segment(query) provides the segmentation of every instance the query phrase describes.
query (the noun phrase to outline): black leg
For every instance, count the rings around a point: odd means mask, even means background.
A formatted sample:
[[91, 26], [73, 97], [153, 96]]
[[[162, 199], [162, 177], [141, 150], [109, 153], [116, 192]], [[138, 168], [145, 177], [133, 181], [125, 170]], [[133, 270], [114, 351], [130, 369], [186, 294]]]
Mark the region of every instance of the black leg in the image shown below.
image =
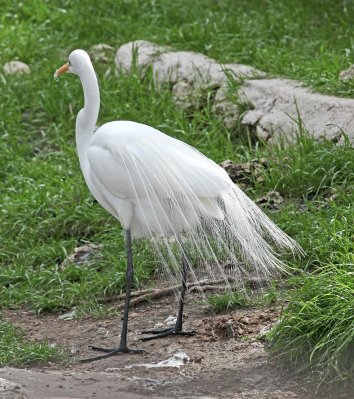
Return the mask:
[[122, 329], [120, 343], [119, 347], [123, 350], [127, 350], [127, 336], [128, 326], [129, 306], [131, 291], [134, 275], [133, 261], [132, 254], [131, 235], [130, 230], [126, 230], [126, 249], [127, 259], [126, 282], [126, 291], [124, 312]]
[[180, 296], [178, 313], [175, 327], [177, 332], [182, 331], [183, 317], [183, 312], [185, 300], [186, 290], [186, 285], [188, 266], [188, 260], [185, 254], [184, 249], [182, 252], [182, 267], [183, 265], [182, 274], [182, 282]]
[[188, 272], [189, 262], [184, 250], [182, 246], [182, 280], [177, 319], [174, 327], [160, 330], [145, 330], [141, 332], [144, 334], [154, 334], [149, 337], [145, 337], [140, 340], [145, 341], [161, 338], [170, 335], [179, 335], [192, 336], [196, 334], [196, 331], [187, 331], [189, 332], [182, 331], [184, 302], [185, 303], [186, 288], [187, 272]]
[[139, 350], [132, 350], [127, 347], [128, 318], [129, 314], [129, 305], [132, 285], [133, 283], [134, 271], [133, 264], [131, 240], [131, 235], [130, 230], [126, 230], [126, 250], [127, 258], [126, 281], [126, 291], [124, 312], [122, 329], [119, 347], [117, 348], [103, 348], [91, 346], [92, 349], [98, 351], [105, 352], [105, 354], [94, 357], [89, 358], [80, 360], [82, 362], [89, 362], [105, 358], [122, 353], [142, 353], [145, 351]]

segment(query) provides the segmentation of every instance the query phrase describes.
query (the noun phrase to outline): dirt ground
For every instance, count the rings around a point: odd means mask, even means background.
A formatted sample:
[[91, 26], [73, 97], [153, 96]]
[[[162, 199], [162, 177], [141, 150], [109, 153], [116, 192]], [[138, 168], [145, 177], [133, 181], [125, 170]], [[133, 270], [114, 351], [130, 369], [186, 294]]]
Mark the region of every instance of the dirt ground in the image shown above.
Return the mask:
[[[51, 365], [45, 368], [34, 368], [27, 370], [8, 368], [0, 369], [0, 377], [20, 384], [29, 399], [69, 398], [124, 399], [162, 398], [197, 399], [268, 399], [353, 398], [354, 396], [328, 392], [315, 395], [315, 385], [286, 369], [280, 369], [267, 360], [264, 341], [259, 332], [274, 324], [280, 311], [268, 308], [258, 309], [252, 308], [233, 311], [226, 314], [218, 315], [208, 313], [195, 296], [190, 295], [186, 306], [184, 328], [198, 330], [194, 337], [168, 337], [154, 341], [144, 342], [139, 341], [143, 329], [152, 328], [158, 323], [163, 323], [168, 316], [175, 315], [177, 306], [174, 296], [163, 298], [131, 310], [129, 329], [129, 337], [130, 347], [144, 349], [147, 353], [132, 355], [121, 355], [89, 363], [75, 363], [65, 366]], [[77, 320], [62, 320], [56, 315], [45, 315], [39, 316], [27, 311], [13, 311], [7, 310], [5, 317], [26, 331], [28, 339], [36, 341], [47, 338], [50, 343], [66, 345], [76, 357], [83, 358], [92, 355], [89, 345], [112, 347], [117, 346], [119, 337], [118, 333], [121, 323], [115, 318], [96, 320], [88, 318]], [[158, 363], [169, 359], [181, 362], [178, 367], [173, 364], [167, 367], [155, 367]]]

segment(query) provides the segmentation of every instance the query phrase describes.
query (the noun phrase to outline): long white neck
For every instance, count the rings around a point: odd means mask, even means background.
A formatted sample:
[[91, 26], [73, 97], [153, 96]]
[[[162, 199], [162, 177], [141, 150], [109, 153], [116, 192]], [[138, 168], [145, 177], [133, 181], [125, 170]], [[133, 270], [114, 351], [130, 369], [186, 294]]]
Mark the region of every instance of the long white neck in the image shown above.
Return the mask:
[[86, 63], [82, 68], [79, 75], [83, 88], [84, 94], [84, 108], [79, 111], [76, 121], [76, 142], [79, 160], [82, 171], [85, 173], [88, 160], [87, 159], [87, 151], [89, 142], [94, 133], [95, 127], [98, 117], [100, 105], [100, 94], [96, 75], [91, 63]]

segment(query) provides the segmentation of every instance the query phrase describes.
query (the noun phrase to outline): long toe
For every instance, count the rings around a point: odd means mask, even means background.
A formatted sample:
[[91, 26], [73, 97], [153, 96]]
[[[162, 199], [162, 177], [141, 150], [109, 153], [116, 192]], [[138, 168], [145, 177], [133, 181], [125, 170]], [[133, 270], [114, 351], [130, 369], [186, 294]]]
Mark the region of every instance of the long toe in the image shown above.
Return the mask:
[[142, 333], [143, 334], [160, 334], [165, 333], [170, 331], [174, 331], [175, 330], [172, 326], [172, 328], [160, 329], [143, 330]]
[[115, 351], [118, 348], [103, 348], [94, 346], [90, 346], [91, 349], [95, 351], [103, 352], [108, 353]]
[[145, 330], [150, 332], [147, 333], [154, 334], [148, 337], [144, 337], [139, 340], [144, 341], [148, 341], [166, 337], [172, 335], [193, 336], [197, 333], [194, 330], [190, 331], [178, 331], [174, 328], [169, 328], [171, 329], [161, 330], [150, 330]]
[[83, 359], [79, 359], [81, 363], [91, 362], [102, 359], [117, 355], [124, 354], [141, 354], [146, 353], [146, 351], [138, 349], [130, 349], [126, 347], [125, 348], [121, 348], [111, 349], [111, 350], [103, 348], [91, 347], [93, 350], [97, 350], [103, 352], [105, 352], [105, 354], [100, 355]]

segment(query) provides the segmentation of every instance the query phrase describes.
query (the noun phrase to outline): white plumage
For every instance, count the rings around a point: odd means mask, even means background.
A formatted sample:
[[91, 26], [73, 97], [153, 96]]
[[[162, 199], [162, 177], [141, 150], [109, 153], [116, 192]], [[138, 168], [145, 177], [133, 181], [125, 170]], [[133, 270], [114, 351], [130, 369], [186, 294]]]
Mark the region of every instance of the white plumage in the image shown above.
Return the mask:
[[165, 234], [180, 233], [197, 224], [200, 216], [204, 214], [223, 221], [224, 216], [215, 199], [232, 190], [233, 184], [224, 170], [193, 148], [182, 142], [172, 138], [153, 128], [142, 124], [126, 121], [118, 121], [105, 124], [97, 130], [90, 141], [87, 153], [88, 162], [87, 169], [87, 182], [94, 196], [99, 191], [104, 198], [103, 206], [120, 220], [125, 229], [130, 228], [133, 237], [138, 238], [147, 237], [151, 234]]
[[[192, 265], [202, 265], [202, 276], [208, 275], [214, 278], [227, 277], [221, 263], [227, 261], [233, 265], [232, 272], [241, 281], [244, 273], [266, 276], [277, 270], [284, 268], [284, 264], [278, 259], [270, 244], [299, 251], [296, 243], [283, 232], [234, 184], [222, 168], [192, 147], [149, 126], [129, 121], [108, 122], [95, 131], [100, 106], [99, 89], [95, 73], [88, 55], [82, 50], [76, 50], [69, 56], [69, 63], [57, 70], [55, 77], [67, 71], [80, 76], [84, 92], [85, 106], [78, 114], [76, 122], [76, 140], [80, 164], [85, 180], [92, 194], [105, 209], [118, 219], [129, 236], [126, 241], [130, 247], [130, 235], [134, 238], [149, 238], [160, 262], [171, 277], [178, 278], [182, 273], [180, 259], [170, 244], [172, 235], [184, 254], [190, 257], [189, 265], [194, 279], [199, 280]], [[131, 251], [128, 247], [128, 269], [132, 267]]]

